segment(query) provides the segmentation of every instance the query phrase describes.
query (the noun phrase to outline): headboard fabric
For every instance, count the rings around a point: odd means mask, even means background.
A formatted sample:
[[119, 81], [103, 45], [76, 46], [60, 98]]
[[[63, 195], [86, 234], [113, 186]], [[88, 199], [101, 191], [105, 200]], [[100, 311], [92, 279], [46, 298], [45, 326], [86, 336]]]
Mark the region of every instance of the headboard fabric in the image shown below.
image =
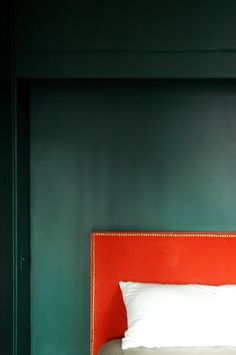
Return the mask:
[[119, 281], [128, 281], [162, 283], [179, 284], [206, 284], [210, 285], [231, 284], [236, 284], [236, 233], [172, 232], [93, 232], [91, 236], [91, 316], [90, 355], [98, 355], [99, 347], [109, 340], [122, 337], [127, 327], [126, 314], [119, 286]]

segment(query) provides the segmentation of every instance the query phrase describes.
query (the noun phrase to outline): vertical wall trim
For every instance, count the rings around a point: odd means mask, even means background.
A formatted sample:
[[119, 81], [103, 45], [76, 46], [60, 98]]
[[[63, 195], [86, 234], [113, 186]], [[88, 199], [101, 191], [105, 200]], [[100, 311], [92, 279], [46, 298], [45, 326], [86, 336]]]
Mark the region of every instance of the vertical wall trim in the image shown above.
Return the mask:
[[14, 257], [15, 263], [15, 337], [15, 351], [14, 355], [30, 355], [30, 198], [29, 187], [30, 183], [29, 168], [29, 157], [30, 153], [29, 148], [29, 82], [22, 80], [17, 80], [15, 84], [15, 142], [15, 221], [16, 225], [15, 230], [15, 253]]
[[12, 218], [13, 228], [13, 355], [17, 355], [17, 296], [18, 282], [17, 278], [18, 270], [18, 244], [17, 240], [18, 230], [18, 207], [17, 178], [18, 165], [17, 158], [17, 124], [16, 101], [16, 84], [14, 75], [13, 74], [12, 83], [12, 146], [13, 157], [12, 168], [12, 172], [13, 176], [12, 177], [13, 185], [12, 189], [13, 203], [13, 214]]
[[18, 160], [17, 151], [17, 110], [16, 106], [17, 98], [17, 90], [15, 70], [15, 15], [15, 6], [16, 0], [11, 0], [12, 4], [10, 16], [11, 22], [11, 87], [11, 93], [12, 91], [11, 100], [12, 126], [12, 201], [13, 205], [12, 212], [12, 223], [13, 227], [12, 244], [12, 268], [13, 278], [12, 276], [13, 283], [12, 287], [13, 291], [12, 300], [13, 300], [12, 309], [12, 324], [13, 338], [12, 351], [13, 355], [18, 355], [17, 342], [17, 337], [18, 329], [17, 331], [18, 318], [17, 320], [18, 311], [17, 307], [18, 303], [18, 260], [18, 243], [17, 239], [18, 231], [18, 207], [17, 174], [18, 168], [17, 164]]
[[13, 216], [12, 220], [13, 226], [13, 355], [17, 355], [18, 351], [17, 350], [17, 307], [17, 303], [18, 295], [17, 297], [18, 281], [17, 275], [18, 273], [18, 244], [17, 240], [18, 230], [18, 210], [17, 205], [18, 207], [17, 194], [17, 126], [16, 107], [15, 109], [16, 103], [16, 85], [15, 80], [13, 80], [12, 97], [12, 123], [13, 129], [12, 136], [13, 150], [12, 148], [13, 154], [13, 164], [12, 168], [13, 176], [12, 175], [13, 185], [12, 191], [13, 199]]

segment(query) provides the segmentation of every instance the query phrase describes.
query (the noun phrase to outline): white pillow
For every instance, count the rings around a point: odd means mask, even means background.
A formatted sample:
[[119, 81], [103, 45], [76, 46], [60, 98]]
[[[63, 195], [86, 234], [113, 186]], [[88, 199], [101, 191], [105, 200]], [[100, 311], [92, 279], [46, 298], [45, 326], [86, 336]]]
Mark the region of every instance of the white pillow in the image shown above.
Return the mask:
[[211, 286], [201, 285], [180, 285], [154, 284], [130, 282], [119, 282], [127, 312], [128, 328], [122, 340], [122, 349], [141, 346], [149, 348], [158, 347], [201, 346], [236, 346], [236, 285]]

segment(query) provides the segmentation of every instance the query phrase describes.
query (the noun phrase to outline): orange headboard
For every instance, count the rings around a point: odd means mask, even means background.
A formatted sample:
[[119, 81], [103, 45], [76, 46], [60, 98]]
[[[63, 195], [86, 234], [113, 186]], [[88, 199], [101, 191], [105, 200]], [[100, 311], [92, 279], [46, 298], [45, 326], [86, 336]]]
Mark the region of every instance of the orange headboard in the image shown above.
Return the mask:
[[118, 284], [119, 280], [132, 281], [179, 284], [192, 283], [215, 285], [236, 283], [236, 233], [212, 233], [172, 232], [168, 233], [160, 232], [96, 232], [91, 234], [91, 335], [90, 339], [91, 355], [97, 355], [101, 345], [111, 339], [122, 337], [127, 326], [125, 309]]

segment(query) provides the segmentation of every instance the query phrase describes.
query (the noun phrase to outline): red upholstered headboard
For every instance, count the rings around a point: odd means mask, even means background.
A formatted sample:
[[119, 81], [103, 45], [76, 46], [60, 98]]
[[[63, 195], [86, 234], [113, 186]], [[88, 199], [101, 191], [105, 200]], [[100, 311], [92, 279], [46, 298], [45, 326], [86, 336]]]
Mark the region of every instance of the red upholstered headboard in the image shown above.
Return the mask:
[[122, 337], [126, 328], [126, 315], [118, 283], [120, 280], [127, 281], [132, 281], [179, 284], [192, 283], [215, 285], [236, 283], [236, 233], [206, 233], [178, 232], [174, 233], [154, 232], [96, 232], [91, 234], [91, 335], [90, 339], [91, 355], [97, 355], [101, 345], [111, 339]]

